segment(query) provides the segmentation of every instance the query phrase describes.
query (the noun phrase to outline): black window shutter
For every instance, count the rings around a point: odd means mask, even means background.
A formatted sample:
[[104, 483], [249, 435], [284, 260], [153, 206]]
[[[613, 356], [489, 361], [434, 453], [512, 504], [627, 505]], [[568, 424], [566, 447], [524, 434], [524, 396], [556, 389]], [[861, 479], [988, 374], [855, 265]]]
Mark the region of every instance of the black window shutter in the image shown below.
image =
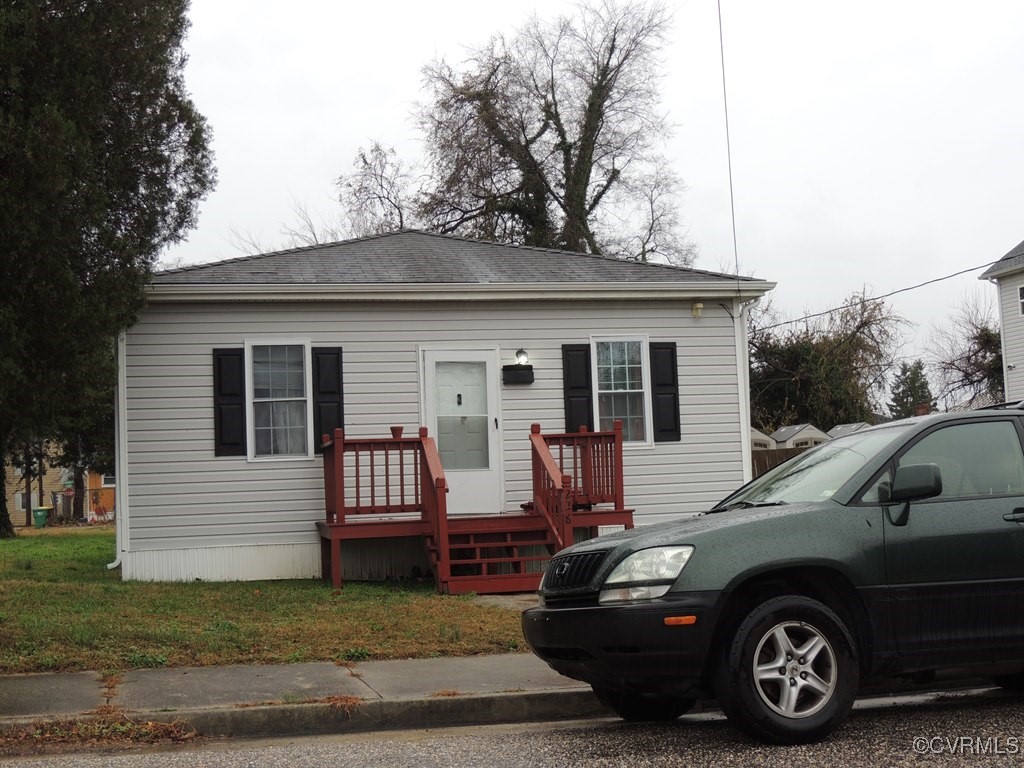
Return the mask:
[[343, 427], [343, 416], [342, 348], [324, 348], [312, 348], [314, 403], [314, 443], [317, 454], [322, 452], [321, 438], [323, 434], [333, 435], [334, 429]]
[[244, 348], [236, 349], [213, 349], [214, 412], [215, 456], [246, 456]]
[[653, 342], [649, 344], [652, 396], [653, 426], [654, 442], [672, 442], [681, 441], [677, 359], [676, 344], [672, 342]]
[[593, 393], [591, 371], [590, 344], [567, 344], [562, 346], [565, 428], [566, 432], [577, 432], [581, 426], [586, 426], [590, 431], [594, 430], [593, 413]]

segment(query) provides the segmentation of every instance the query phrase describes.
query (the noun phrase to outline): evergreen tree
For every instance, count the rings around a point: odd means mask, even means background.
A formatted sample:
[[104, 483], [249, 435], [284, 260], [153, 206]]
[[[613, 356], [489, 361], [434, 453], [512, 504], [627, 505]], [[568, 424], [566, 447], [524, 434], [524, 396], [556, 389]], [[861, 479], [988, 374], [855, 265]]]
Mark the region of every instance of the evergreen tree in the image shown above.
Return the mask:
[[919, 359], [910, 364], [903, 362], [895, 376], [891, 389], [891, 398], [888, 404], [890, 415], [895, 419], [905, 418], [914, 415], [917, 407], [926, 404], [930, 413], [933, 402], [933, 396], [926, 376], [923, 362]]
[[[215, 177], [206, 122], [190, 100], [183, 81], [188, 1], [104, 2], [97, 0], [12, 0], [0, 6], [0, 286], [0, 455], [4, 456], [68, 427], [68, 408], [88, 401], [97, 391], [112, 394], [116, 369], [113, 352], [116, 335], [133, 321], [158, 252], [193, 228], [198, 204], [213, 186]], [[0, 493], [0, 536], [14, 535], [9, 513]]]

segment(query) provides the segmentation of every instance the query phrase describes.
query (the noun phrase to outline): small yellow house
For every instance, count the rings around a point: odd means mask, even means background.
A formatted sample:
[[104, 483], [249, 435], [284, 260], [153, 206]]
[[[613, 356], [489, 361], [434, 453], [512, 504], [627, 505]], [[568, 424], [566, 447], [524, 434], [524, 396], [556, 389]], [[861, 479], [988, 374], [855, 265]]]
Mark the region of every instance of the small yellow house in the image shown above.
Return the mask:
[[[8, 463], [4, 468], [6, 479], [5, 485], [7, 509], [14, 525], [33, 525], [32, 517], [25, 514], [25, 495], [30, 492], [30, 508], [46, 507], [51, 509], [51, 520], [54, 516], [70, 520], [73, 512], [73, 472], [67, 468], [45, 466], [42, 481], [42, 492], [40, 496], [40, 477], [31, 478], [31, 488], [27, 489], [24, 475], [21, 470]], [[105, 522], [114, 519], [116, 486], [114, 475], [87, 470], [86, 491], [82, 509], [84, 517], [88, 522]]]

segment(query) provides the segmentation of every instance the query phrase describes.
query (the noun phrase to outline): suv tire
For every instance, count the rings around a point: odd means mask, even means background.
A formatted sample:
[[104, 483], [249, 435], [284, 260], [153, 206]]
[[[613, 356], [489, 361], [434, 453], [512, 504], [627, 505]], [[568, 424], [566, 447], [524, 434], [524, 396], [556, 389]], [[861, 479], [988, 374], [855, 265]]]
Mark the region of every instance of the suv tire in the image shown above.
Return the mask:
[[730, 720], [754, 738], [782, 744], [809, 743], [823, 738], [843, 722], [851, 709], [859, 683], [859, 668], [855, 643], [843, 620], [833, 611], [819, 601], [801, 595], [786, 595], [767, 600], [753, 608], [739, 624], [716, 670], [714, 686], [719, 703]]

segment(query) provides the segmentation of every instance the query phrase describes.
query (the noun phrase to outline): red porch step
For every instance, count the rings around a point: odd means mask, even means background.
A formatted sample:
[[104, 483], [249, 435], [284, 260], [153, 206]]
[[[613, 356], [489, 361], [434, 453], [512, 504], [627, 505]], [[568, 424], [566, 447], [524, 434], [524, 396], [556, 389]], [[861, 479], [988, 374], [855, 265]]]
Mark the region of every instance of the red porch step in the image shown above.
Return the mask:
[[[535, 515], [503, 515], [495, 516], [450, 517], [448, 521], [449, 574], [439, 573], [440, 589], [447, 594], [464, 594], [473, 592], [489, 594], [532, 591], [538, 588], [545, 564], [554, 552], [555, 544], [554, 537], [544, 520]], [[427, 546], [432, 568], [438, 569], [439, 547], [433, 537], [427, 537]]]

